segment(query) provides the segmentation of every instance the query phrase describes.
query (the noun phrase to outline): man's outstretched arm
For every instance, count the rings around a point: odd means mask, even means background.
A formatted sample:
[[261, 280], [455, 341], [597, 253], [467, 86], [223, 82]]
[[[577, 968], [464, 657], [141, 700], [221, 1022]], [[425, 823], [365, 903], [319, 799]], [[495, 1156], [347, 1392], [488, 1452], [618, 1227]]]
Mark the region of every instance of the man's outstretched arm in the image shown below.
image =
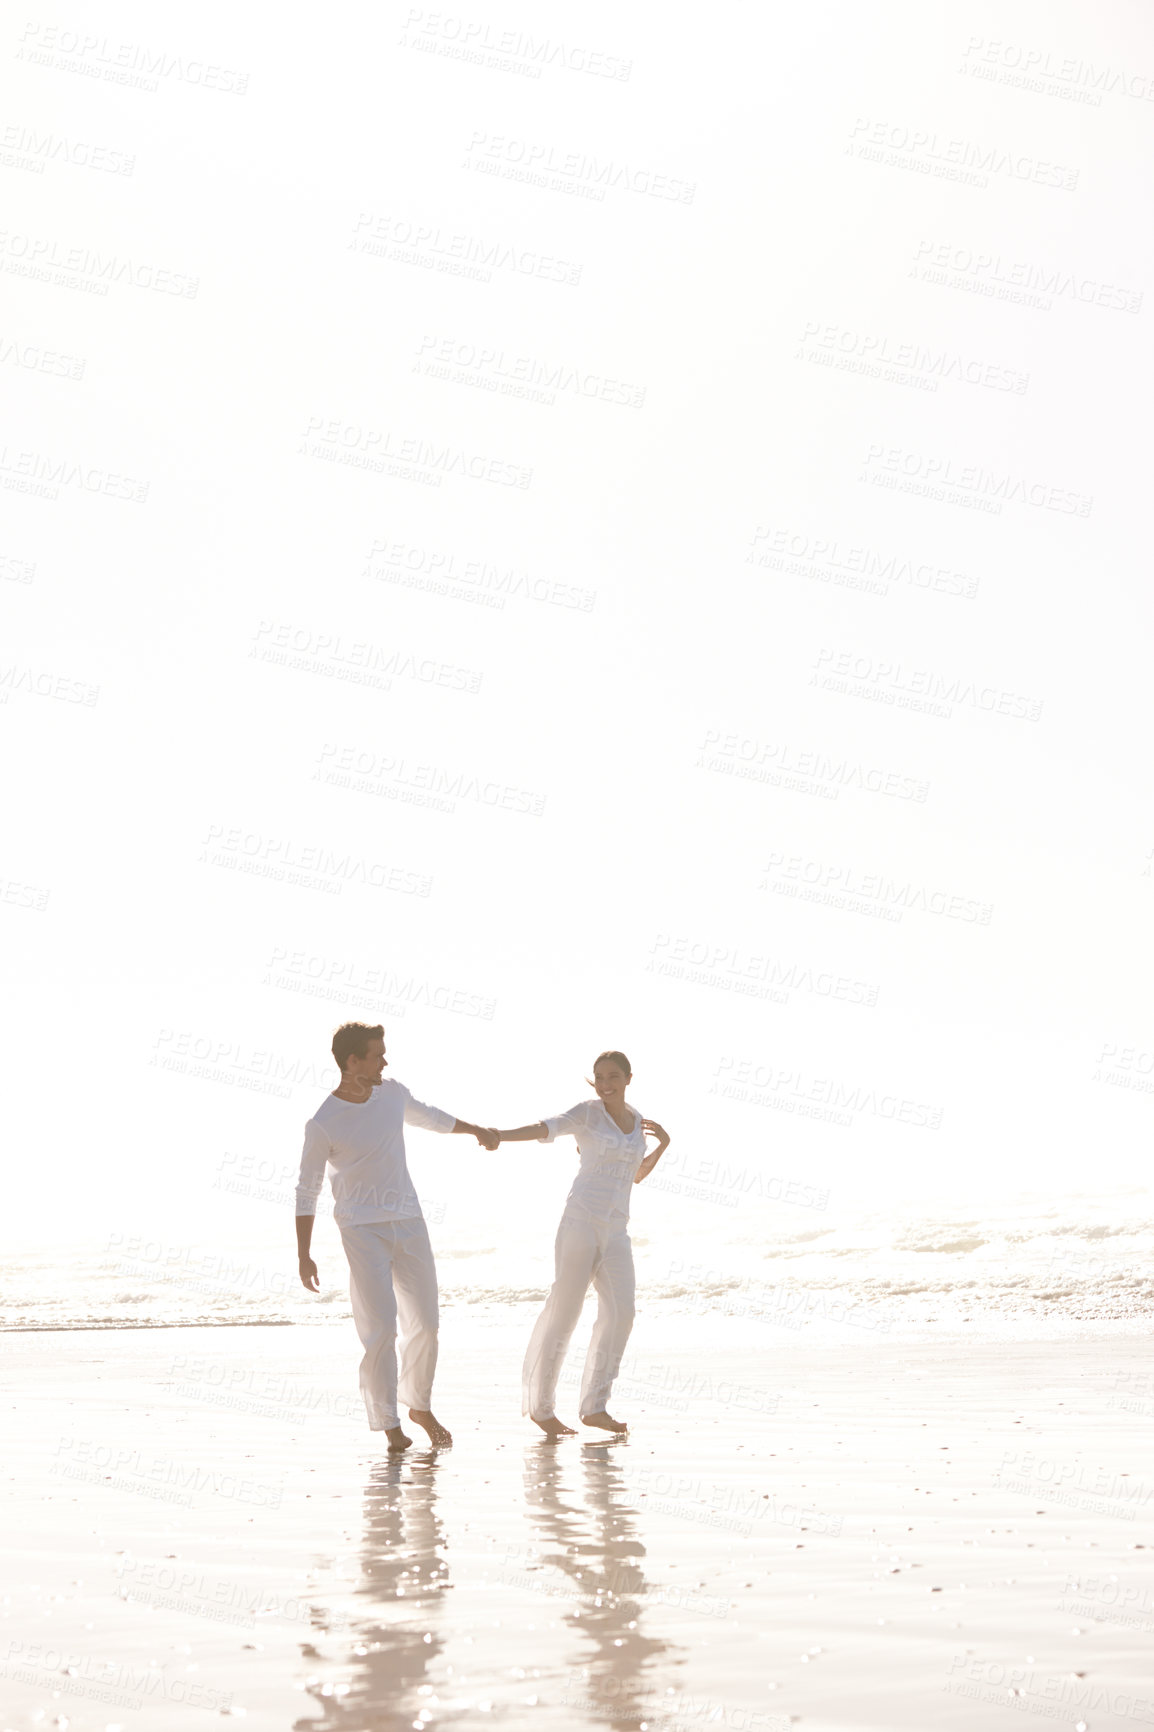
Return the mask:
[[405, 1090], [404, 1114], [405, 1122], [441, 1134], [466, 1134], [475, 1136], [482, 1145], [491, 1150], [497, 1147], [496, 1132], [453, 1117], [441, 1109], [418, 1100]]
[[451, 1134], [467, 1134], [474, 1135], [484, 1148], [491, 1151], [496, 1149], [500, 1140], [500, 1136], [495, 1130], [480, 1127], [469, 1122], [458, 1119], [453, 1124]]

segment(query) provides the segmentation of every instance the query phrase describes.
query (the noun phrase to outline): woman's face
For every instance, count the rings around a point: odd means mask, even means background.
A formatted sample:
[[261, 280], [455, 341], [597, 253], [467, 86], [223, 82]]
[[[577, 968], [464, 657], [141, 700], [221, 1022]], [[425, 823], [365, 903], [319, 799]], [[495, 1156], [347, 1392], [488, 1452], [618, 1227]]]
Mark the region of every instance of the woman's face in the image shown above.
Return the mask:
[[614, 1061], [603, 1061], [595, 1066], [594, 1075], [594, 1086], [599, 1097], [606, 1105], [617, 1104], [624, 1100], [625, 1091], [629, 1078]]

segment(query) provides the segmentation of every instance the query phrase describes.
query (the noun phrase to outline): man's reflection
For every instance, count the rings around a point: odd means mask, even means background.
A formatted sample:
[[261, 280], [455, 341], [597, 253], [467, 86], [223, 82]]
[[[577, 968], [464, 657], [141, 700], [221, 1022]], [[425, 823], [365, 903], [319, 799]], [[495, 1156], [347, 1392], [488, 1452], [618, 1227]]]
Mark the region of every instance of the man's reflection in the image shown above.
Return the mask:
[[[646, 1552], [637, 1534], [619, 1453], [627, 1444], [584, 1445], [578, 1469], [570, 1451], [536, 1445], [527, 1453], [524, 1476], [527, 1508], [537, 1536], [533, 1564], [541, 1573], [541, 1589], [570, 1604], [561, 1619], [582, 1641], [567, 1667], [566, 1698], [574, 1713], [588, 1713], [617, 1732], [631, 1732], [649, 1718], [664, 1692], [671, 1666], [679, 1663], [669, 1642], [646, 1634], [643, 1625], [650, 1585], [641, 1566]], [[663, 1654], [660, 1687], [653, 1662]]]
[[393, 1732], [412, 1727], [422, 1710], [435, 1711], [436, 1697], [427, 1684], [427, 1669], [445, 1647], [433, 1616], [449, 1583], [443, 1529], [436, 1511], [436, 1453], [415, 1451], [403, 1458], [382, 1459], [373, 1464], [365, 1492], [361, 1578], [354, 1595], [367, 1603], [363, 1620], [354, 1613], [353, 1675], [341, 1695], [322, 1693], [324, 1685], [311, 1685], [308, 1692], [323, 1712], [321, 1718], [297, 1721], [297, 1732], [348, 1732], [351, 1727]]

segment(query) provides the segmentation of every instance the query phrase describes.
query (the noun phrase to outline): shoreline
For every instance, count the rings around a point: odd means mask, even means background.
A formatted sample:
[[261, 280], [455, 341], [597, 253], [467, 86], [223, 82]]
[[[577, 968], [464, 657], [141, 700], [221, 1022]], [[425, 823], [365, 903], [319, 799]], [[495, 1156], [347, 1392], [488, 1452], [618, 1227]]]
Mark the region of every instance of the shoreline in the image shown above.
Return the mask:
[[[644, 1315], [612, 1405], [632, 1424], [623, 1439], [579, 1433], [551, 1446], [519, 1413], [524, 1319], [481, 1318], [461, 1306], [445, 1316], [435, 1409], [456, 1434], [453, 1448], [388, 1454], [367, 1426], [355, 1379], [360, 1347], [344, 1319], [252, 1334], [147, 1330], [58, 1330], [47, 1353], [28, 1340], [8, 1359], [14, 1441], [0, 1495], [5, 1521], [8, 1650], [0, 1653], [7, 1726], [67, 1713], [73, 1732], [106, 1732], [110, 1692], [122, 1732], [192, 1732], [206, 1713], [244, 1714], [251, 1732], [384, 1732], [414, 1724], [568, 1732], [575, 1726], [658, 1732], [785, 1732], [799, 1722], [806, 1732], [1007, 1732], [1027, 1712], [1094, 1729], [1145, 1722], [1147, 1647], [1154, 1625], [1154, 1486], [1145, 1478], [1154, 1442], [1154, 1388], [1145, 1333], [1081, 1330], [1082, 1339], [867, 1338], [840, 1342], [793, 1334], [742, 1346], [714, 1321]], [[557, 1412], [572, 1423], [581, 1359], [568, 1360]]]

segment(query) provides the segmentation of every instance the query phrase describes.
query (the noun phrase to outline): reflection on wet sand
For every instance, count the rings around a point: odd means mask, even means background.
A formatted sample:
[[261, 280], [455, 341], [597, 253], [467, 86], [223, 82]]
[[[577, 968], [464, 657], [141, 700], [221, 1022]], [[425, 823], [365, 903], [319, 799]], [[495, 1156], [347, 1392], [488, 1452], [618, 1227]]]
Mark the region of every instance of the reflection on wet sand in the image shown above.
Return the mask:
[[[530, 1544], [507, 1542], [506, 1568], [497, 1580], [516, 1592], [544, 1598], [568, 1645], [558, 1665], [547, 1667], [539, 1648], [530, 1720], [553, 1729], [585, 1725], [637, 1732], [647, 1724], [658, 1732], [674, 1732], [663, 1710], [686, 1651], [643, 1628], [654, 1597], [619, 1455], [628, 1443], [588, 1444], [578, 1450], [531, 1445], [522, 1470]], [[454, 1669], [438, 1663], [458, 1634], [445, 1620], [443, 1602], [450, 1584], [445, 1533], [437, 1508], [438, 1477], [447, 1459], [431, 1451], [374, 1463], [366, 1485], [359, 1582], [353, 1592], [351, 1640], [339, 1682], [311, 1682], [306, 1690], [320, 1716], [298, 1719], [294, 1732], [381, 1732], [475, 1721], [469, 1697], [446, 1698]], [[498, 1701], [512, 1672], [470, 1646], [474, 1685], [488, 1672], [488, 1692]], [[497, 1712], [506, 1716], [514, 1704], [506, 1702]]]
[[340, 1695], [324, 1693], [325, 1686], [311, 1686], [308, 1693], [322, 1710], [322, 1717], [297, 1720], [295, 1732], [398, 1732], [429, 1716], [434, 1694], [427, 1680], [428, 1667], [445, 1648], [434, 1617], [449, 1583], [443, 1528], [436, 1510], [436, 1453], [414, 1451], [402, 1459], [385, 1459], [374, 1463], [365, 1490], [361, 1580], [355, 1591], [357, 1598], [372, 1602], [363, 1620], [354, 1614], [356, 1640], [350, 1654], [352, 1677]]
[[[570, 1451], [536, 1444], [527, 1453], [524, 1476], [527, 1508], [537, 1536], [533, 1566], [543, 1573], [542, 1588], [550, 1592], [550, 1577], [573, 1606], [561, 1618], [581, 1639], [564, 1683], [563, 1701], [575, 1718], [580, 1714], [617, 1732], [633, 1732], [648, 1720], [682, 1658], [674, 1644], [646, 1634], [643, 1625], [650, 1586], [642, 1565], [645, 1554], [627, 1498], [628, 1490], [618, 1455], [628, 1444], [585, 1444], [578, 1466]], [[654, 1674], [657, 1656], [661, 1656], [661, 1685]]]

